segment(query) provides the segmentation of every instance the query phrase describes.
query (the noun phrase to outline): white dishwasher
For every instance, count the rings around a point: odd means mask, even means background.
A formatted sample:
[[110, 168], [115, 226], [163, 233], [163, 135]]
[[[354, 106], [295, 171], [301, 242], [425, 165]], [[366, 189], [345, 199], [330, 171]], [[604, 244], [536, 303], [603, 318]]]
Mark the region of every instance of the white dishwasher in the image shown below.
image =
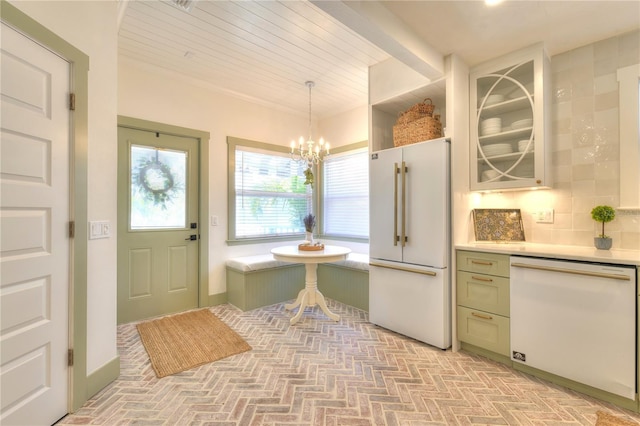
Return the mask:
[[511, 256], [510, 279], [511, 315], [510, 319], [511, 357], [513, 361], [633, 400], [636, 393], [636, 271], [634, 267]]

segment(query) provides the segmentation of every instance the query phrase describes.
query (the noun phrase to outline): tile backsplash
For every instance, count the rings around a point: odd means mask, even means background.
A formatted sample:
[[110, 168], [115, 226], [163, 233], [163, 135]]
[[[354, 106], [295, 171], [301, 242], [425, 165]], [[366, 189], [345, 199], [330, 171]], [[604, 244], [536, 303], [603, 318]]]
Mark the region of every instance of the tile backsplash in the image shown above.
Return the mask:
[[[568, 245], [593, 246], [593, 239], [599, 232], [601, 225], [591, 219], [590, 212], [595, 205], [606, 204], [616, 208], [619, 204], [620, 177], [619, 166], [618, 84], [616, 73], [618, 68], [640, 63], [640, 30], [591, 44], [551, 57], [552, 83], [552, 139], [548, 145], [552, 151], [553, 189], [496, 193], [475, 194], [474, 208], [520, 208], [522, 212], [526, 239], [531, 242]], [[605, 233], [613, 238], [613, 248], [632, 249], [640, 250], [640, 210], [618, 211], [615, 219], [605, 225]], [[554, 209], [553, 223], [536, 223], [532, 214], [542, 209]]]

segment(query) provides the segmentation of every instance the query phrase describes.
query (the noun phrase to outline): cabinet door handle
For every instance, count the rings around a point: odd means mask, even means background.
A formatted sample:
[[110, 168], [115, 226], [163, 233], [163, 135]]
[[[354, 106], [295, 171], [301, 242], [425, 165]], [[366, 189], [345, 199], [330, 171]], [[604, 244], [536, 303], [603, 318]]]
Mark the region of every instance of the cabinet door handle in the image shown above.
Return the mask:
[[487, 262], [483, 261], [471, 260], [471, 263], [474, 264], [489, 266], [492, 266], [493, 264], [493, 262]]
[[472, 279], [474, 280], [486, 282], [491, 282], [494, 281], [490, 278], [487, 278], [475, 276], [471, 276]]
[[493, 319], [492, 316], [483, 314], [475, 313], [477, 312], [472, 312], [471, 315], [482, 319], [491, 320]]

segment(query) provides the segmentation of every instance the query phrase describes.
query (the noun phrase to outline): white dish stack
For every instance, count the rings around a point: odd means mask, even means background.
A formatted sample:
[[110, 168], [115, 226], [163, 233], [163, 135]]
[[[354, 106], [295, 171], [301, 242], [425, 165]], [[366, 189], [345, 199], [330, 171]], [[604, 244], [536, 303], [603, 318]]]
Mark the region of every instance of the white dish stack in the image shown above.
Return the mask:
[[530, 127], [532, 127], [533, 123], [533, 119], [529, 118], [530, 119], [525, 119], [516, 121], [511, 124], [511, 128], [514, 130], [523, 129]]
[[498, 177], [501, 174], [497, 171], [492, 169], [488, 170], [486, 170], [482, 172], [481, 179], [481, 181], [487, 181]]
[[[529, 152], [533, 151], [534, 141], [531, 141], [528, 139], [524, 140], [522, 140], [518, 141], [518, 148], [519, 152], [523, 152], [527, 151]], [[532, 143], [529, 145], [530, 141]], [[526, 148], [529, 147], [529, 149]]]
[[490, 157], [507, 154], [512, 153], [513, 151], [511, 143], [495, 143], [497, 144], [486, 145], [482, 147], [482, 151], [484, 152], [485, 156]]
[[502, 132], [502, 118], [498, 117], [495, 118], [491, 118], [483, 120], [480, 125], [480, 132], [481, 136], [486, 136], [496, 134]]

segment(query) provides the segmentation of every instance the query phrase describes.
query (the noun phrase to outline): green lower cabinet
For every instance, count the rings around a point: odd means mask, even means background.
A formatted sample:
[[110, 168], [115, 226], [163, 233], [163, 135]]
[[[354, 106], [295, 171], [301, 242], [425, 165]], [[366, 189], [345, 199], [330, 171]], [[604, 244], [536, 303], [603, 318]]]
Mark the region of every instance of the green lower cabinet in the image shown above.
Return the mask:
[[508, 317], [467, 308], [462, 306], [458, 306], [457, 313], [458, 340], [497, 354], [509, 357], [510, 353], [510, 320]]

